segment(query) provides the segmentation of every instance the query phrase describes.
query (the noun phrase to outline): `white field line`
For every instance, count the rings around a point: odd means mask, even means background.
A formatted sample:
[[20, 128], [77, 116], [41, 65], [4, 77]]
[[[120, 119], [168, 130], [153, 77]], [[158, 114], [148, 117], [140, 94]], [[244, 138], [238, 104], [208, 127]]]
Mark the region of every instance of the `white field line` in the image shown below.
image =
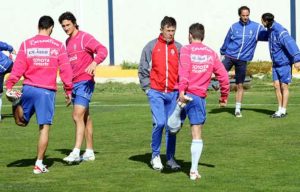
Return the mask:
[[[90, 106], [95, 107], [149, 107], [149, 104], [142, 103], [136, 104], [101, 104], [98, 102], [92, 102], [91, 101]], [[244, 108], [246, 106], [276, 106], [279, 104], [275, 103], [268, 103], [270, 104], [264, 103], [258, 103], [254, 104], [243, 104]], [[65, 105], [64, 105], [59, 104], [54, 106], [58, 107], [66, 107], [66, 105]], [[300, 106], [300, 104], [287, 104], [290, 106]], [[207, 106], [218, 106], [218, 104], [207, 104]], [[2, 107], [11, 107], [11, 105], [2, 105]], [[228, 104], [229, 107], [235, 106], [235, 104]]]

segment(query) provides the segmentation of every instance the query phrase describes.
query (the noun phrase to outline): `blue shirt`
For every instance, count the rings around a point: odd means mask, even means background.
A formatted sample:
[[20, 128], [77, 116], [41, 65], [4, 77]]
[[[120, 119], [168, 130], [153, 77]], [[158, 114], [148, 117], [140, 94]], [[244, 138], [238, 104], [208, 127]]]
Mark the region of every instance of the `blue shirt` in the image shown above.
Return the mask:
[[9, 45], [6, 43], [0, 41], [0, 73], [2, 73], [6, 71], [13, 63], [13, 62], [8, 56], [1, 52], [4, 51], [9, 51], [11, 53], [13, 51], [13, 47]]
[[293, 64], [300, 61], [300, 52], [298, 47], [295, 41], [284, 27], [275, 21], [270, 29], [268, 29], [268, 34], [269, 48], [270, 54], [273, 64], [274, 67], [278, 66], [289, 65]]
[[248, 22], [244, 23], [241, 21], [234, 23], [229, 30], [226, 36], [223, 44], [220, 50], [221, 55], [225, 55], [238, 60], [246, 61], [250, 61], [253, 59], [254, 53], [257, 43], [258, 40], [264, 39], [267, 34], [265, 28], [261, 25], [255, 22], [248, 20]]

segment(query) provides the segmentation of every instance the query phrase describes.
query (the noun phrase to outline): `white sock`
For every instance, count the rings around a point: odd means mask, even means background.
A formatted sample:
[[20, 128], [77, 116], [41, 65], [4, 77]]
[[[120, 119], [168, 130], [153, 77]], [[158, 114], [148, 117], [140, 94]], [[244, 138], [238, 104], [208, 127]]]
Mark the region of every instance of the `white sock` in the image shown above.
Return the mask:
[[79, 156], [80, 154], [80, 149], [76, 148], [74, 148], [72, 152], [74, 154]]
[[37, 159], [35, 165], [35, 166], [42, 167], [43, 165], [43, 160], [41, 160]]
[[192, 140], [191, 147], [191, 158], [192, 160], [191, 163], [192, 161], [191, 170], [189, 171], [194, 172], [198, 171], [198, 165], [201, 155], [203, 147], [203, 140]]
[[280, 113], [282, 114], [286, 114], [286, 108], [282, 107], [281, 106]]
[[237, 102], [236, 101], [235, 111], [238, 112], [236, 111], [240, 112], [241, 108], [241, 103]]
[[93, 149], [87, 149], [84, 151], [88, 154], [94, 154], [94, 153]]
[[1, 121], [1, 116], [2, 102], [2, 94], [0, 94], [0, 119]]

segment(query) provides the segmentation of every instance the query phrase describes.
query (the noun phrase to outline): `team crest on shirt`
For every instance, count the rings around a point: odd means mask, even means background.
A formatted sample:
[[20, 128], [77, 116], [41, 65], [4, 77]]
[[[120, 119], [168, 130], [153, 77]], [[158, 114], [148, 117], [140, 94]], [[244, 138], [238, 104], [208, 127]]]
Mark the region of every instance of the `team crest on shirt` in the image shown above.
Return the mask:
[[173, 49], [172, 48], [170, 52], [173, 56], [175, 54], [175, 50]]
[[57, 56], [59, 53], [57, 49], [52, 49], [50, 52], [51, 56]]

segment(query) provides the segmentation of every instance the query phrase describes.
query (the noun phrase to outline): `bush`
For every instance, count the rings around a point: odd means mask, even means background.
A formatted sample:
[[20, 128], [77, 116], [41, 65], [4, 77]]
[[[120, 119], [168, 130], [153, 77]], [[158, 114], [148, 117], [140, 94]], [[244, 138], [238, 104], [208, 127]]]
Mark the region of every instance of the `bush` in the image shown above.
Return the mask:
[[251, 76], [255, 74], [269, 74], [271, 73], [272, 63], [273, 62], [265, 61], [252, 61], [251, 63], [250, 61], [247, 67], [247, 75]]
[[138, 69], [138, 65], [140, 65], [138, 63], [134, 62], [123, 61], [121, 65], [121, 67], [123, 70], [132, 69]]

